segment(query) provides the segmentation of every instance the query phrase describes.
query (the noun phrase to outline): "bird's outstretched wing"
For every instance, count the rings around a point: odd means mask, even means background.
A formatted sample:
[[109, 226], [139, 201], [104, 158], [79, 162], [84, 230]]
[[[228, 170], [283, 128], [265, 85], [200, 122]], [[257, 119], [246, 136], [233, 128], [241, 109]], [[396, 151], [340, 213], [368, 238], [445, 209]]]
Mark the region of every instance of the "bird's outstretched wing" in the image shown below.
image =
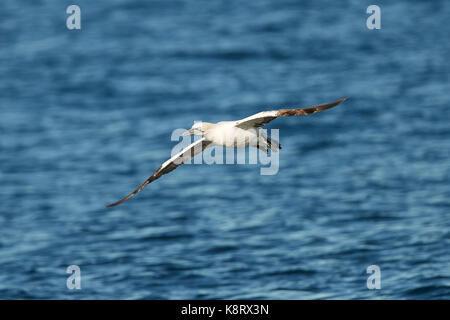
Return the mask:
[[287, 117], [299, 115], [307, 115], [323, 111], [338, 105], [339, 104], [348, 99], [349, 98], [344, 98], [333, 102], [325, 104], [307, 107], [302, 108], [290, 109], [281, 109], [277, 110], [267, 111], [260, 112], [249, 117], [243, 119], [236, 122], [235, 126], [244, 129], [255, 128], [260, 127], [264, 125], [278, 117]]
[[202, 151], [212, 143], [204, 138], [201, 138], [191, 144], [162, 164], [156, 172], [151, 176], [134, 191], [123, 199], [111, 204], [107, 205], [108, 208], [116, 206], [126, 201], [142, 190], [146, 185], [159, 178], [163, 175], [168, 173], [172, 171], [182, 164], [189, 160]]

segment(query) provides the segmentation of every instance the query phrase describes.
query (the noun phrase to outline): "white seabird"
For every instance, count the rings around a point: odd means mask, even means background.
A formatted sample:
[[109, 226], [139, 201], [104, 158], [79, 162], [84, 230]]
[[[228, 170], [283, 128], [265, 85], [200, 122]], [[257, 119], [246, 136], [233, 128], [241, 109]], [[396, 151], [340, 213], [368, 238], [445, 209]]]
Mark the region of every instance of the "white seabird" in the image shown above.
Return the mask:
[[106, 206], [111, 207], [121, 204], [126, 201], [142, 190], [146, 185], [166, 174], [172, 171], [208, 147], [213, 146], [219, 146], [235, 148], [244, 148], [250, 146], [255, 147], [268, 153], [269, 147], [274, 153], [281, 149], [278, 141], [272, 140], [257, 129], [278, 117], [287, 117], [299, 115], [307, 115], [320, 112], [338, 105], [349, 98], [344, 98], [330, 103], [301, 108], [291, 109], [283, 109], [260, 112], [249, 117], [235, 121], [224, 121], [216, 123], [198, 122], [193, 124], [192, 128], [183, 133], [183, 136], [192, 135], [202, 136], [202, 138], [194, 142], [172, 157], [161, 165], [158, 170], [134, 191], [123, 199]]

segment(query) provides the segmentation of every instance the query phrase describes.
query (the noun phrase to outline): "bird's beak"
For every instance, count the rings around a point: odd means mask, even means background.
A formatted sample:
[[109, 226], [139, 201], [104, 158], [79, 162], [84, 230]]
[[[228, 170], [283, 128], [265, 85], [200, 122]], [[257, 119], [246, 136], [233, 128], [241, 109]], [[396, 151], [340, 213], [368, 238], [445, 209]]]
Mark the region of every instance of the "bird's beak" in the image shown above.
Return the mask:
[[183, 136], [187, 136], [193, 134], [194, 134], [193, 129], [190, 129], [186, 131], [181, 135]]

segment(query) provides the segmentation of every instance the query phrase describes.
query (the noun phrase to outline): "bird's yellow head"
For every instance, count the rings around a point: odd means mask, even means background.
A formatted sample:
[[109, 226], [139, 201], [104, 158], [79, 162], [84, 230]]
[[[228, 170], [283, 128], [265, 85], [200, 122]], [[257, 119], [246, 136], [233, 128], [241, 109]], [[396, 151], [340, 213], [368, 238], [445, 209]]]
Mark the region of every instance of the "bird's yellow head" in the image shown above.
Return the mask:
[[206, 128], [206, 123], [202, 122], [195, 122], [193, 126], [188, 130], [183, 133], [182, 136], [195, 135], [199, 136], [203, 136]]

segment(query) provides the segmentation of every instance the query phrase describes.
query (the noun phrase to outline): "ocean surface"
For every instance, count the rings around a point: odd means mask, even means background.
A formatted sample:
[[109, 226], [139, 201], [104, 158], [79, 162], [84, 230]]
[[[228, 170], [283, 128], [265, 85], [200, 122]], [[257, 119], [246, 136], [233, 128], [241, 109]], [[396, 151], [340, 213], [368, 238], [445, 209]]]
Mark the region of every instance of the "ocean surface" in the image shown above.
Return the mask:
[[[0, 13], [0, 299], [450, 299], [450, 23], [449, 1], [299, 1], [295, 0], [221, 1], [147, 1], [127, 0], [99, 1], [1, 0]], [[188, 129], [197, 120], [212, 122], [239, 119], [260, 111], [325, 103], [347, 96], [351, 98], [338, 107], [306, 117], [279, 118], [267, 126], [280, 132], [279, 172], [275, 175], [260, 175], [260, 165], [185, 165], [155, 181], [130, 201], [110, 210], [104, 207], [131, 192], [169, 158], [176, 141], [170, 140], [173, 129]], [[67, 7], [73, 3], [81, 7], [81, 30], [66, 29]], [[381, 30], [368, 30], [366, 8], [373, 3], [381, 7]], [[381, 269], [381, 290], [367, 289], [367, 267], [375, 265]], [[69, 265], [80, 266], [82, 289], [67, 289]]]

